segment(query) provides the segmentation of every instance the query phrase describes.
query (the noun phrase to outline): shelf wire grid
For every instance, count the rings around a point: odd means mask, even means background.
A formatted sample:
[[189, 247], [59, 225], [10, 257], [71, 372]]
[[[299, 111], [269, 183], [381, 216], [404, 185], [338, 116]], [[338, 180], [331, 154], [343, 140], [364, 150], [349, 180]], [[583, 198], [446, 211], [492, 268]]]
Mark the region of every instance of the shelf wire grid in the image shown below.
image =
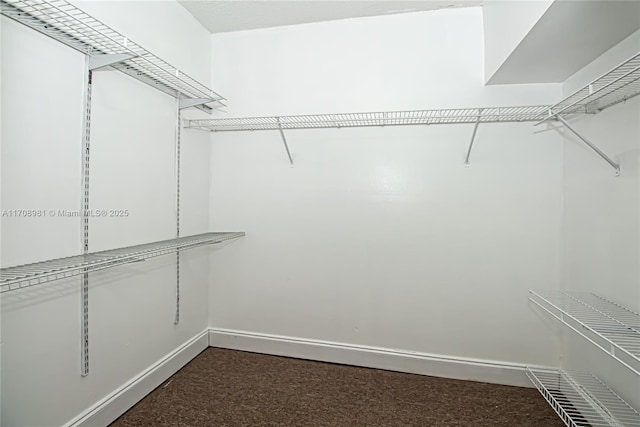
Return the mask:
[[[546, 113], [547, 119], [559, 114], [588, 113], [596, 113], [640, 94], [640, 52], [593, 81], [553, 106]], [[545, 119], [543, 114], [538, 119]]]
[[[620, 351], [629, 356], [636, 362], [640, 363], [640, 314], [593, 293], [583, 292], [549, 291], [535, 291], [531, 290], [529, 299], [546, 310], [560, 320], [571, 326], [567, 321], [566, 317], [595, 334], [608, 343], [610, 347], [602, 348], [616, 358]], [[637, 369], [631, 368], [635, 371], [640, 374]], [[579, 330], [574, 330], [582, 334]]]
[[426, 110], [324, 114], [285, 116], [255, 117], [245, 118], [227, 118], [192, 120], [186, 121], [186, 127], [216, 132], [235, 131], [305, 129], [326, 128], [361, 127], [413, 125], [456, 124], [475, 124], [479, 118], [479, 123], [519, 122], [536, 121], [540, 115], [548, 112], [549, 106], [540, 105], [536, 106], [525, 106]]
[[210, 244], [214, 244], [244, 236], [245, 232], [213, 232], [127, 247], [50, 260], [0, 269], [0, 293], [21, 289], [53, 281], [121, 265], [141, 261], [150, 258]]
[[213, 102], [220, 102], [225, 99], [215, 92], [130, 40], [123, 35], [64, 0], [0, 0], [0, 13], [34, 29], [87, 55], [116, 54], [129, 54], [135, 57], [110, 66], [179, 99], [190, 98], [209, 99]]
[[595, 376], [588, 372], [537, 369], [527, 368], [526, 373], [528, 377], [567, 426], [573, 427], [584, 426], [593, 426], [640, 427], [640, 414]]

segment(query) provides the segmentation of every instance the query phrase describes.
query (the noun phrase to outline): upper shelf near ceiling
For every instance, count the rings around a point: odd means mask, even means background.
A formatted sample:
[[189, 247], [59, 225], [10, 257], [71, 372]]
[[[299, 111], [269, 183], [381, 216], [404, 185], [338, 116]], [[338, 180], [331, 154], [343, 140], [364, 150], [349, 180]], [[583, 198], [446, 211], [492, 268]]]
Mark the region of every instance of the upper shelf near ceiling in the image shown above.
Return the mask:
[[[94, 57], [102, 55], [123, 55], [123, 59], [110, 66], [178, 99], [196, 99], [207, 103], [220, 102], [225, 98], [182, 72], [114, 30], [64, 0], [0, 0], [0, 13], [36, 30], [85, 54]], [[204, 104], [196, 106], [205, 112], [211, 112], [211, 107]]]
[[478, 123], [513, 122], [533, 121], [548, 110], [549, 106], [520, 106], [516, 107], [501, 107], [425, 110], [378, 112], [356, 113], [322, 114], [310, 115], [210, 119], [196, 120], [186, 120], [186, 127], [206, 130], [214, 132], [231, 131], [330, 128], [384, 126], [417, 125]]
[[[640, 52], [630, 58], [566, 98], [554, 105], [546, 112], [547, 118], [552, 118], [559, 114], [588, 113], [596, 113], [640, 94]], [[544, 119], [544, 113], [539, 119]]]

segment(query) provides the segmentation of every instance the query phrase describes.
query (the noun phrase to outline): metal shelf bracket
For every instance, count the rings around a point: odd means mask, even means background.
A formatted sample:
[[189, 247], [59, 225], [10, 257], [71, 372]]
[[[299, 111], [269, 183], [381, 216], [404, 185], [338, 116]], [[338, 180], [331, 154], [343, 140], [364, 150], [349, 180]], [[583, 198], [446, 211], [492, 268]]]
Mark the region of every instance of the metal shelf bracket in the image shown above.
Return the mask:
[[477, 120], [476, 120], [471, 138], [466, 155], [464, 165], [465, 167], [469, 167], [470, 165], [469, 159], [477, 132], [478, 127], [480, 122], [482, 111], [482, 109], [479, 109], [478, 114]]
[[113, 65], [139, 56], [139, 55], [124, 53], [118, 54], [103, 54], [91, 55], [89, 58], [89, 69], [91, 71]]
[[614, 161], [602, 151], [598, 147], [583, 136], [565, 120], [559, 113], [556, 117], [562, 124], [582, 141], [590, 148], [610, 165], [614, 168], [615, 172], [615, 176], [620, 176], [620, 165]]
[[[176, 128], [175, 151], [175, 165], [176, 187], [175, 201], [176, 223], [176, 238], [180, 239], [180, 195], [181, 153], [181, 109], [187, 107], [183, 107], [182, 99], [178, 99], [176, 111]], [[180, 250], [176, 249], [176, 305], [175, 310], [174, 325], [178, 325], [180, 321]]]
[[[90, 206], [90, 171], [91, 119], [92, 97], [92, 81], [93, 73], [91, 69], [91, 57], [85, 55], [85, 72], [84, 77], [85, 81], [84, 90], [83, 139], [81, 151], [82, 191], [81, 205], [82, 209], [81, 227], [82, 233], [82, 253], [85, 255], [89, 253], [89, 218], [88, 214]], [[80, 330], [81, 334], [80, 338], [81, 376], [86, 377], [89, 373], [89, 269], [83, 269], [82, 279], [80, 291], [81, 303]]]
[[[171, 96], [180, 99], [209, 98], [222, 104], [223, 97], [194, 79], [181, 72], [168, 63], [113, 29], [89, 15], [66, 0], [0, 0], [0, 14], [19, 22], [66, 45], [84, 54], [92, 57], [91, 70], [110, 65], [114, 68]], [[211, 112], [213, 108], [200, 104], [196, 107], [207, 113]]]
[[216, 101], [214, 99], [208, 98], [183, 98], [185, 99], [180, 99], [178, 100], [179, 104], [179, 108], [180, 110], [192, 107], [202, 106], [208, 103]]
[[277, 122], [279, 131], [281, 135], [283, 142], [290, 164], [293, 165], [293, 162], [291, 154], [281, 125], [280, 117], [276, 117]]

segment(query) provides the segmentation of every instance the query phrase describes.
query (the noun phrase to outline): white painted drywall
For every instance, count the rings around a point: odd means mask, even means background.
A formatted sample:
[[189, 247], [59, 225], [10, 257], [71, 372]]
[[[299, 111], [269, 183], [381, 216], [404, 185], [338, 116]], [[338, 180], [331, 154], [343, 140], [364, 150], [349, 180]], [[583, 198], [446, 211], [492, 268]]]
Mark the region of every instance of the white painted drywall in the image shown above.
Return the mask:
[[482, 5], [484, 0], [468, 0], [455, 4], [450, 1], [436, 0], [425, 1], [405, 0], [361, 0], [355, 1], [329, 0], [281, 1], [277, 0], [261, 1], [200, 1], [180, 0], [181, 4], [206, 28], [212, 33], [229, 32], [292, 25], [307, 23], [372, 16], [414, 12], [452, 7], [469, 7]]
[[[503, 84], [563, 82], [591, 62], [625, 39], [640, 28], [640, 2], [633, 1], [590, 0], [588, 1], [556, 1], [550, 6], [493, 74], [487, 77], [487, 84]], [[505, 39], [499, 36], [493, 38], [499, 43], [504, 43]], [[505, 19], [507, 26], [512, 25], [509, 19]], [[518, 6], [520, 2], [510, 2]], [[491, 30], [490, 26], [488, 32], [495, 35]]]
[[[70, 421], [207, 327], [208, 260], [207, 249], [196, 249], [182, 254], [181, 273], [181, 323], [174, 327], [175, 297], [175, 256], [165, 256], [92, 274], [90, 285], [90, 375], [84, 379], [80, 375], [80, 280], [76, 278], [2, 295], [2, 426], [61, 425]], [[84, 56], [3, 16], [2, 21], [2, 209], [78, 209], [80, 205], [80, 173]], [[94, 72], [90, 208], [95, 209], [129, 209], [128, 218], [96, 219], [90, 222], [90, 250], [105, 249], [175, 237], [175, 194], [174, 141], [176, 116], [174, 99], [116, 71]], [[209, 80], [209, 34], [176, 2], [82, 2], [78, 5], [207, 85]], [[39, 219], [2, 217], [2, 267], [81, 253], [80, 220], [49, 217]], [[207, 134], [183, 134], [182, 234], [198, 233], [208, 231], [208, 176], [210, 143]], [[184, 46], [192, 47], [197, 56]]]
[[[615, 177], [611, 167], [566, 130], [562, 132], [564, 139], [563, 289], [595, 292], [636, 311], [640, 311], [640, 185], [639, 181], [640, 99], [636, 98], [622, 104], [616, 105], [594, 116], [581, 117], [571, 121], [575, 128], [621, 165], [621, 177]], [[591, 345], [569, 331], [566, 335], [566, 368], [592, 371], [640, 411], [640, 377], [634, 375]], [[637, 32], [573, 76], [564, 84], [565, 95], [569, 95], [598, 76], [640, 51], [640, 32]]]
[[[559, 284], [562, 155], [560, 135], [552, 132], [535, 133], [531, 123], [480, 126], [469, 169], [462, 166], [472, 129], [471, 125], [292, 131], [286, 133], [296, 165], [290, 167], [278, 132], [214, 133], [211, 137], [211, 224], [214, 229], [246, 230], [247, 236], [211, 256], [210, 325], [215, 328], [460, 357], [545, 365], [558, 365], [559, 339], [548, 331], [527, 304], [528, 287], [558, 288]], [[473, 8], [302, 25], [212, 36], [212, 77], [230, 100], [229, 116], [539, 104], [560, 99], [560, 85], [485, 87], [483, 77], [482, 11]]]
[[483, 7], [484, 41], [484, 78], [487, 83], [500, 67], [507, 59], [552, 4], [555, 0], [521, 1], [501, 1], [487, 1]]

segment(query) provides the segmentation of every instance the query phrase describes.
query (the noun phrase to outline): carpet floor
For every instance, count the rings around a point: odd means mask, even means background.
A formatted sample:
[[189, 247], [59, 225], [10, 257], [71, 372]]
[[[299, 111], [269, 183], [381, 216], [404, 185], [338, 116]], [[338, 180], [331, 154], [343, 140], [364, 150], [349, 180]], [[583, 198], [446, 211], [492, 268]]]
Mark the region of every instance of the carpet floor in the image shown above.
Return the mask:
[[112, 427], [141, 426], [439, 426], [492, 426], [561, 427], [563, 423], [535, 389], [514, 387], [409, 374], [213, 348], [208, 348], [192, 361], [113, 423]]

